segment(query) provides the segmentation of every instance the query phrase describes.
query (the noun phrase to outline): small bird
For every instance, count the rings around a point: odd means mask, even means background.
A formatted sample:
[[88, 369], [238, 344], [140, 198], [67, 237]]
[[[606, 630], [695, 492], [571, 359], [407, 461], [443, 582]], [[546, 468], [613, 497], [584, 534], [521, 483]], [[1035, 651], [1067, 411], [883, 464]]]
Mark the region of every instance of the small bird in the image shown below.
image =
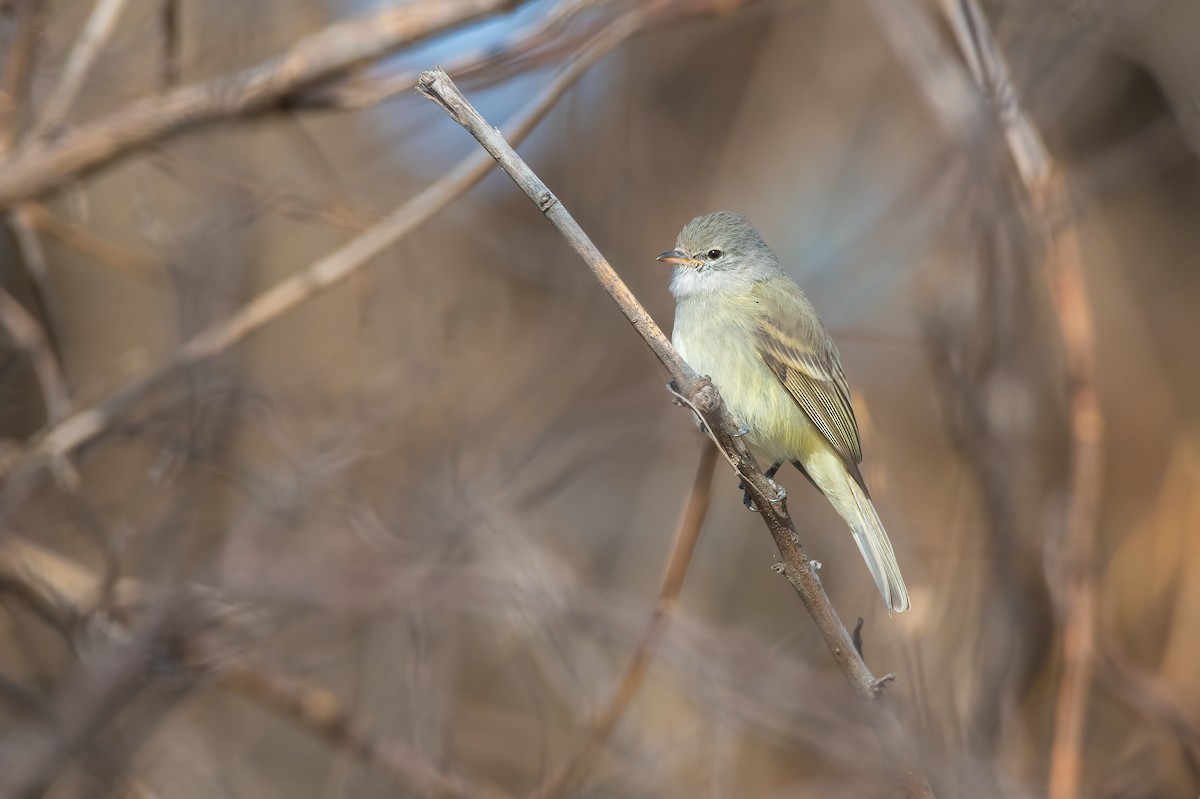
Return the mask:
[[750, 448], [773, 465], [764, 473], [771, 479], [785, 461], [794, 464], [824, 495], [848, 525], [886, 604], [894, 611], [906, 611], [911, 603], [889, 539], [873, 506], [859, 467], [862, 458], [859, 436], [848, 387], [836, 347], [804, 292], [783, 271], [776, 255], [744, 216], [731, 212], [720, 212], [694, 218], [680, 232], [674, 249], [658, 256], [658, 260], [675, 265], [670, 290], [677, 302], [672, 342], [686, 362], [698, 373], [710, 377], [744, 430]]

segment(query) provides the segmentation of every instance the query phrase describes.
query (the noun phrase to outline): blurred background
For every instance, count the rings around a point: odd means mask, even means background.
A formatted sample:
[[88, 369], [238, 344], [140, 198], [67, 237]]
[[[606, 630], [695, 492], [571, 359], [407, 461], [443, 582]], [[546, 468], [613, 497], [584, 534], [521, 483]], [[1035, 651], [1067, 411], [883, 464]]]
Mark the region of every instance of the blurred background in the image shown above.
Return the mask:
[[[344, 21], [472, 6], [461, 17], [269, 91], [266, 100], [121, 143], [112, 154], [5, 197], [0, 395], [0, 794], [7, 796], [531, 796], [576, 755], [612, 696], [648, 621], [705, 439], [663, 388], [668, 377], [573, 252], [498, 169], [335, 282], [267, 315], [253, 331], [164, 372], [181, 345], [375, 226], [479, 150], [467, 132], [412, 90], [415, 71], [443, 63], [493, 125], [517, 115], [587, 46], [607, 53], [561, 94], [520, 150], [668, 333], [673, 312], [666, 267], [653, 261], [692, 216], [726, 208], [747, 214], [807, 292], [839, 345], [862, 427], [865, 473], [909, 584], [913, 610], [889, 617], [842, 521], [797, 472], [781, 475], [798, 531], [844, 623], [863, 617], [864, 658], [875, 673], [898, 675], [885, 689], [939, 797], [1045, 797], [1062, 685], [1062, 571], [1052, 554], [1068, 521], [1072, 467], [1069, 388], [1043, 228], [988, 103], [954, 133], [930, 75], [968, 71], [940, 4], [889, 0], [446, 2], [8, 0], [0, 4], [0, 193], [14, 170], [81, 141], [105, 141], [105, 123], [196, 85], [229, 100], [255, 66], [300, 48]], [[1200, 333], [1200, 7], [1187, 0], [995, 0], [982, 8], [1012, 71], [1013, 87], [1066, 178], [1094, 328], [1095, 380], [1104, 426], [1093, 558], [1095, 614], [1077, 796], [1193, 797], [1200, 793], [1200, 556], [1192, 542], [1200, 514], [1200, 371], [1194, 361]], [[551, 795], [603, 797], [885, 797], [900, 793], [853, 693], [787, 582], [773, 572], [775, 546], [723, 462], [679, 605], [636, 696], [611, 733]], [[38, 460], [68, 409], [113, 411], [48, 468]], [[48, 112], [86, 29], [98, 44], [68, 109]]]

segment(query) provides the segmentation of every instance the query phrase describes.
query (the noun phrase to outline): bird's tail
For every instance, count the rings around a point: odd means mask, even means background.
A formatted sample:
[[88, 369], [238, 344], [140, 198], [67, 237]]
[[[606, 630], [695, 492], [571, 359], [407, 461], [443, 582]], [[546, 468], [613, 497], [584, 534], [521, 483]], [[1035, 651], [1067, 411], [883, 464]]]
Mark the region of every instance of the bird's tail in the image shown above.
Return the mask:
[[910, 606], [909, 596], [888, 536], [866, 492], [847, 474], [851, 502], [834, 503], [838, 510], [850, 527], [862, 555], [885, 601], [892, 610], [899, 612], [907, 610]]

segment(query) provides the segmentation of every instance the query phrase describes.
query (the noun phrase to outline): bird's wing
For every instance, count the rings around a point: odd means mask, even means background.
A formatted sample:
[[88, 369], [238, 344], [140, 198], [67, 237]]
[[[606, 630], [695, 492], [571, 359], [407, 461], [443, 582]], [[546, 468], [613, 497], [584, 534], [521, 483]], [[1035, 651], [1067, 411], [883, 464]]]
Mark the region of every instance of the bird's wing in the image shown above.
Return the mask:
[[800, 289], [788, 279], [785, 286], [778, 280], [770, 289], [759, 294], [758, 303], [763, 312], [758, 329], [758, 350], [761, 357], [786, 388], [793, 398], [846, 464], [848, 470], [861, 485], [862, 479], [857, 467], [862, 458], [858, 430], [850, 399], [850, 392], [835, 346]]

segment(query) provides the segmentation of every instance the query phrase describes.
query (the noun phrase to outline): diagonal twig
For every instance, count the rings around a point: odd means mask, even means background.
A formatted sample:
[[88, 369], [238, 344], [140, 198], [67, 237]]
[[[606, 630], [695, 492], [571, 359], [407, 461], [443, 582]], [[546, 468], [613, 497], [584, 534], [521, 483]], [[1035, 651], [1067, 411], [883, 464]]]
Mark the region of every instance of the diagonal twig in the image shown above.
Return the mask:
[[[571, 0], [566, 3], [554, 6], [534, 25], [520, 29], [505, 42], [497, 45], [492, 44], [475, 51], [458, 55], [445, 69], [461, 78], [489, 69], [489, 79], [497, 64], [523, 55], [549, 42], [562, 42], [563, 30], [574, 18], [600, 4], [601, 0]], [[385, 75], [354, 75], [332, 84], [318, 86], [298, 94], [294, 101], [299, 107], [349, 110], [370, 107], [415, 89], [419, 78], [419, 70], [405, 70]], [[615, 5], [610, 0], [606, 4]]]
[[160, 84], [164, 89], [176, 86], [180, 81], [182, 70], [181, 58], [182, 18], [181, 0], [163, 0], [159, 15], [159, 25], [162, 37], [162, 63], [160, 73]]
[[[228, 319], [217, 321], [184, 343], [169, 360], [93, 406], [72, 415], [42, 434], [12, 469], [4, 491], [9, 502], [26, 492], [43, 468], [64, 458], [105, 431], [118, 417], [165, 380], [188, 367], [219, 354], [272, 321], [363, 268], [375, 256], [420, 226], [484, 178], [494, 165], [487, 153], [477, 152], [464, 159], [446, 175], [346, 245], [256, 297]], [[601, 58], [636, 30], [640, 20], [626, 16], [600, 32], [544, 90], [512, 118], [507, 127], [513, 139], [523, 139], [571, 86]]]
[[352, 712], [329, 690], [280, 673], [243, 666], [232, 666], [222, 670], [219, 683], [222, 688], [250, 699], [279, 714], [295, 720], [340, 750], [348, 752], [368, 766], [375, 766], [421, 794], [472, 799], [510, 799], [511, 795], [493, 786], [473, 782], [462, 776], [443, 770], [401, 741], [383, 739], [377, 736], [368, 720]]
[[[1047, 544], [1045, 568], [1047, 584], [1056, 607], [1062, 633], [1062, 668], [1056, 700], [1048, 793], [1049, 799], [1071, 799], [1079, 794], [1084, 724], [1096, 647], [1093, 559], [1102, 478], [1104, 423], [1096, 382], [1094, 324], [1083, 270], [1077, 229], [1065, 177], [1046, 148], [1036, 126], [1021, 105], [1004, 57], [976, 0], [939, 0], [941, 10], [955, 36], [971, 79], [931, 56], [938, 46], [918, 4], [874, 0], [873, 6], [901, 55], [907, 60], [939, 121], [950, 134], [963, 141], [984, 121], [978, 110], [990, 107], [1004, 135], [1013, 163], [1029, 197], [1047, 249], [1045, 262], [1064, 358], [1069, 406], [1071, 450], [1068, 505], [1063, 534]], [[974, 93], [965, 91], [974, 80]]]
[[31, 202], [20, 205], [20, 212], [32, 227], [39, 233], [98, 261], [136, 280], [160, 286], [165, 285], [165, 268], [159, 260], [115, 241], [67, 218], [60, 216], [41, 204]]
[[43, 13], [43, 0], [18, 0], [12, 13], [14, 32], [5, 53], [1, 56], [3, 71], [0, 77], [0, 156], [6, 155], [19, 135], [32, 75], [37, 39]]
[[28, 135], [32, 139], [54, 133], [66, 119], [93, 64], [111, 36], [117, 21], [128, 0], [97, 0], [82, 33], [69, 54], [60, 80], [47, 101], [43, 113]]
[[1200, 767], [1200, 722], [1189, 716], [1187, 708], [1180, 704], [1178, 690], [1173, 691], [1157, 677], [1144, 671], [1128, 660], [1109, 639], [1098, 635], [1100, 639], [1095, 648], [1095, 669], [1098, 680], [1107, 684], [1112, 693], [1134, 712], [1174, 735], [1193, 769]]
[[964, 90], [971, 83], [929, 55], [936, 49], [927, 23], [905, 24], [898, 15], [922, 16], [915, 3], [902, 5], [876, 0], [873, 5], [902, 56], [909, 62], [941, 124], [956, 138], [965, 139], [983, 118], [976, 112], [989, 106], [1002, 130], [1015, 167], [1033, 207], [1047, 251], [1045, 265], [1063, 349], [1069, 403], [1071, 448], [1069, 498], [1063, 536], [1048, 545], [1046, 559], [1047, 582], [1061, 622], [1063, 663], [1056, 703], [1048, 794], [1051, 799], [1072, 799], [1079, 791], [1083, 729], [1095, 646], [1093, 557], [1102, 475], [1104, 423], [1096, 385], [1094, 326], [1079, 249], [1078, 234], [1064, 176], [1046, 148], [1038, 129], [1021, 105], [1004, 57], [976, 0], [939, 0], [941, 10], [954, 34], [975, 85], [973, 97]]
[[837, 616], [797, 536], [785, 506], [761, 472], [738, 435], [738, 427], [713, 384], [691, 369], [564, 206], [501, 136], [471, 105], [445, 72], [437, 69], [421, 74], [420, 92], [435, 102], [470, 133], [491, 154], [582, 259], [674, 380], [684, 401], [703, 419], [706, 429], [744, 483], [770, 531], [782, 560], [777, 567], [802, 599], [833, 656], [864, 705], [893, 774], [907, 797], [929, 797], [933, 795], [911, 744], [878, 683], [857, 652], [849, 634]]
[[[178, 645], [179, 670], [204, 674], [215, 671], [217, 686], [247, 698], [280, 715], [295, 720], [307, 730], [406, 787], [419, 792], [470, 799], [509, 799], [509, 793], [473, 781], [437, 766], [405, 743], [378, 735], [370, 721], [345, 706], [330, 690], [287, 675], [238, 662], [228, 662], [228, 654], [213, 643], [222, 626], [236, 627], [236, 616], [225, 616], [220, 603], [209, 603], [203, 624], [193, 624], [191, 632]], [[15, 593], [53, 626], [71, 636], [74, 628], [91, 620], [105, 588], [96, 574], [73, 560], [11, 535], [0, 543], [0, 594]], [[120, 581], [118, 609], [127, 613], [151, 595], [143, 584], [133, 580]], [[0, 797], [7, 788], [13, 796], [25, 792], [5, 781], [11, 776], [0, 773]], [[133, 629], [109, 617], [115, 633], [126, 635]], [[90, 733], [102, 729], [102, 720], [84, 725]], [[24, 784], [35, 785], [41, 781], [27, 771]], [[141, 681], [154, 675], [132, 673], [133, 680]], [[130, 687], [113, 685], [125, 693]], [[142, 615], [155, 610], [142, 607]], [[45, 753], [48, 763], [54, 753]]]
[[1014, 162], [1038, 218], [1048, 248], [1045, 267], [1049, 277], [1064, 356], [1069, 404], [1071, 449], [1069, 495], [1064, 534], [1047, 545], [1047, 580], [1060, 617], [1063, 661], [1054, 713], [1054, 734], [1050, 755], [1049, 799], [1073, 799], [1079, 794], [1084, 730], [1095, 645], [1094, 544], [1101, 490], [1104, 424], [1096, 384], [1094, 324], [1082, 264], [1079, 241], [1065, 179], [1049, 153], [1036, 126], [1021, 105], [1004, 57], [976, 0], [941, 0], [941, 5], [982, 92], [992, 103]]
[[21, 265], [36, 290], [41, 310], [45, 318], [46, 337], [53, 347], [58, 345], [56, 336], [61, 336], [64, 320], [60, 311], [55, 290], [51, 283], [48, 259], [40, 237], [26, 206], [22, 204], [11, 211], [7, 216], [7, 222], [17, 249], [21, 256]]
[[134, 102], [128, 106], [53, 139], [31, 142], [0, 165], [0, 208], [33, 197], [64, 182], [86, 170], [93, 169], [135, 149], [189, 129], [237, 116], [260, 112], [283, 101], [291, 93], [366, 62], [380, 58], [405, 45], [509, 7], [513, 0], [447, 0], [443, 2], [403, 4], [335, 24], [294, 44], [281, 55], [243, 71]]
[[0, 326], [4, 327], [17, 345], [24, 350], [36, 375], [46, 409], [48, 424], [57, 424], [70, 412], [70, 400], [66, 382], [43, 328], [37, 321], [9, 292], [0, 287]]
[[707, 440], [702, 450], [691, 490], [685, 503], [671, 546], [658, 597], [650, 618], [613, 694], [604, 710], [592, 721], [587, 737], [576, 753], [531, 793], [527, 799], [552, 799], [562, 794], [580, 773], [596, 750], [604, 744], [641, 685], [678, 604], [678, 598], [710, 504], [712, 479], [716, 462], [717, 448]]

